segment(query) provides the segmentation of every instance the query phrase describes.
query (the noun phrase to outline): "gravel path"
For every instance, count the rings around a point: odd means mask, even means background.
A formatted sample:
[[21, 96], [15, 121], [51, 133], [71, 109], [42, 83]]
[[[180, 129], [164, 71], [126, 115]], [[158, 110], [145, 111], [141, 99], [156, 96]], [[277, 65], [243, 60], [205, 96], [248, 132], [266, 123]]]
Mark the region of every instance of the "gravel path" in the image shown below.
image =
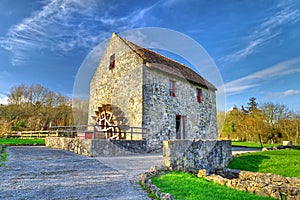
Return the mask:
[[138, 173], [150, 168], [150, 166], [162, 162], [162, 157], [153, 155], [145, 158], [137, 156], [133, 156], [126, 159], [126, 157], [100, 158], [92, 158], [74, 154], [70, 152], [42, 147], [7, 147], [8, 159], [3, 167], [0, 168], [0, 199], [91, 199], [138, 200], [149, 199], [145, 193], [136, 182]]
[[[0, 167], [0, 200], [5, 199], [9, 200], [16, 199], [95, 199], [107, 200], [109, 199], [120, 200], [140, 200], [149, 199], [146, 194], [137, 183], [139, 175], [154, 165], [162, 165], [162, 156], [157, 154], [114, 157], [96, 157], [92, 158], [79, 155], [66, 151], [47, 148], [48, 147], [29, 147], [22, 146], [18, 147], [7, 147], [8, 158], [4, 167]], [[258, 150], [233, 147], [233, 154]]]
[[232, 147], [232, 153], [233, 155], [247, 153], [254, 152], [258, 152], [262, 150], [258, 148], [254, 148], [240, 147]]

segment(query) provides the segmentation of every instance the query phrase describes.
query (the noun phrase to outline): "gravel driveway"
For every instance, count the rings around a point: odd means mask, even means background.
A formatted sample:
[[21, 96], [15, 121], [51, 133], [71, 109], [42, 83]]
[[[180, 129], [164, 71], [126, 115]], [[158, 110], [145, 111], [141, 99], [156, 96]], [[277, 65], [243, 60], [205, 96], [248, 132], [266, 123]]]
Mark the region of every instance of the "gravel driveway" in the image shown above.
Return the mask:
[[[18, 147], [7, 147], [8, 158], [4, 167], [0, 167], [0, 199], [68, 199], [91, 199], [138, 200], [149, 199], [146, 194], [137, 183], [139, 175], [154, 165], [162, 165], [162, 155], [153, 154], [116, 157], [96, 157], [92, 158], [79, 155], [66, 151], [53, 149], [45, 147], [29, 147], [22, 146]], [[233, 148], [233, 154], [238, 153], [243, 153], [251, 150], [243, 148]]]
[[153, 165], [162, 164], [162, 157], [158, 155], [140, 156], [123, 157], [101, 158], [94, 158], [78, 155], [67, 151], [52, 149], [44, 147], [7, 147], [7, 153], [9, 155], [4, 167], [0, 167], [0, 199], [91, 199], [138, 200], [149, 199], [145, 193], [136, 182], [138, 174], [149, 168]]

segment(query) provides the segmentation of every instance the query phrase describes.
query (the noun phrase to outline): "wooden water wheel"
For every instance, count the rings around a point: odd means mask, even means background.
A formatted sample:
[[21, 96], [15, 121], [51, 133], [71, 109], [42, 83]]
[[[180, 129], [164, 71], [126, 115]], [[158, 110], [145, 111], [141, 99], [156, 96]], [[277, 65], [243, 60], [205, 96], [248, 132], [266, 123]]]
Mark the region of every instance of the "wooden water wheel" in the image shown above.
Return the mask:
[[99, 132], [105, 133], [106, 137], [106, 139], [114, 139], [114, 140], [118, 139], [122, 139], [121, 135], [121, 131], [117, 123], [116, 119], [111, 110], [111, 105], [103, 105], [102, 107], [98, 107], [98, 111], [95, 111], [96, 116], [94, 117], [93, 117], [96, 122], [97, 126]]

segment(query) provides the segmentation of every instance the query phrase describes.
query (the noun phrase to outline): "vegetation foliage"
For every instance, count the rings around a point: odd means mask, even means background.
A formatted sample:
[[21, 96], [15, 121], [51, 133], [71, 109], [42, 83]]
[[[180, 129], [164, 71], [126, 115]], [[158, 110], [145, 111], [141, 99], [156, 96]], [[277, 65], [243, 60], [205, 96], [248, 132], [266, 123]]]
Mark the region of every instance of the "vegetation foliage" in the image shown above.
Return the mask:
[[300, 150], [277, 150], [275, 151], [268, 151], [252, 153], [242, 154], [235, 158], [229, 163], [228, 167], [233, 169], [237, 169], [256, 172], [269, 173], [276, 174], [288, 177], [296, 177], [300, 178]]
[[[219, 128], [220, 126], [223, 129], [219, 130], [220, 137], [224, 139], [228, 139], [240, 141], [251, 141], [260, 142], [260, 138], [263, 143], [280, 143], [284, 140], [288, 140], [293, 141], [294, 144], [300, 144], [300, 115], [290, 111], [287, 106], [276, 103], [277, 104], [271, 103], [273, 102], [263, 103], [260, 107], [256, 102], [256, 98], [253, 97], [249, 99], [247, 108], [243, 106], [240, 108], [234, 107], [232, 110], [225, 113], [218, 113]], [[222, 127], [221, 121], [225, 121]]]
[[33, 85], [29, 86], [23, 85], [12, 87], [8, 96], [9, 105], [0, 105], [0, 137], [4, 135], [8, 131], [38, 130], [47, 130], [50, 125], [54, 126], [73, 125], [72, 108], [70, 102], [68, 98], [58, 93], [56, 93], [40, 85]]
[[194, 200], [217, 200], [215, 199], [230, 200], [234, 199], [237, 200], [266, 200], [271, 198], [257, 196], [249, 193], [240, 191], [208, 181], [202, 178], [198, 178], [195, 176], [187, 173], [179, 172], [172, 172], [152, 179], [153, 183], [161, 189], [161, 192], [165, 192], [169, 193], [177, 199]]

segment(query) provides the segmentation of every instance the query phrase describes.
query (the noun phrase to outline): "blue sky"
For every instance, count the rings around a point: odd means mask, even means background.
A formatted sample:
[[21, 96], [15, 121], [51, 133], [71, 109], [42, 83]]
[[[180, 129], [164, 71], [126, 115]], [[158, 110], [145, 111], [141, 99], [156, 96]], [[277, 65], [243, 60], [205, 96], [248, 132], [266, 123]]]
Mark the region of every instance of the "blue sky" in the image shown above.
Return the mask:
[[97, 0], [33, 0], [29, 1], [17, 0], [1, 0], [0, 6], [0, 102], [5, 101], [5, 97], [13, 85], [38, 83], [54, 91], [71, 96], [75, 76], [81, 64], [90, 51], [98, 44], [111, 36], [112, 32], [121, 32], [135, 28], [144, 27], [159, 27], [171, 29], [182, 33], [192, 38], [202, 46], [216, 63], [221, 74], [225, 85], [227, 97], [227, 110], [234, 105], [240, 106], [245, 105], [250, 97], [256, 97], [259, 103], [271, 101], [288, 105], [290, 109], [300, 112], [300, 1], [244, 0], [214, 0], [210, 1], [200, 0], [167, 0], [163, 1], [151, 0], [147, 1]]

